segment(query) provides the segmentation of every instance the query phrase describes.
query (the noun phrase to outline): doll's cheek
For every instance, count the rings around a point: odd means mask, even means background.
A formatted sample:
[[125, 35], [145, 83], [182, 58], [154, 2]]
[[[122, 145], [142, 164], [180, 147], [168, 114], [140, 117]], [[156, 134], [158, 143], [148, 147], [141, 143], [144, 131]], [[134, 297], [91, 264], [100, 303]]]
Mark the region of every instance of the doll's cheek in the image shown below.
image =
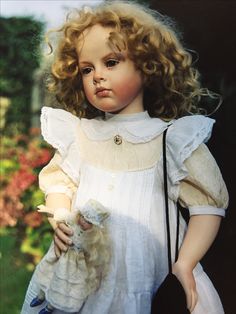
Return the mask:
[[91, 224], [89, 224], [85, 222], [79, 221], [79, 224], [84, 231], [91, 229], [93, 225]]
[[84, 230], [89, 230], [93, 227], [92, 226], [91, 224], [87, 224], [84, 226]]

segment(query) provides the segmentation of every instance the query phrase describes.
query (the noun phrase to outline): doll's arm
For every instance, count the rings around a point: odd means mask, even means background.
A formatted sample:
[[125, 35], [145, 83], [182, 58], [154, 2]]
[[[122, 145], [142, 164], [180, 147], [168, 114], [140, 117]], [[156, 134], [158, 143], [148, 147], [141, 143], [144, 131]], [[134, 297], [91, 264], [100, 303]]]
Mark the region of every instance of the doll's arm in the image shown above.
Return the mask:
[[[46, 206], [50, 208], [66, 208], [70, 209], [71, 205], [71, 200], [77, 188], [77, 186], [66, 173], [64, 173], [60, 167], [60, 165], [62, 162], [62, 156], [57, 151], [49, 164], [44, 167], [41, 171], [39, 175], [39, 184], [40, 188], [44, 193], [46, 197]], [[69, 237], [72, 233], [72, 231], [66, 224], [62, 223], [57, 224], [53, 218], [48, 218], [49, 221], [55, 231], [54, 239], [56, 255], [59, 257], [61, 251], [65, 251], [68, 249]]]
[[[51, 193], [53, 194], [48, 194], [46, 198], [46, 207], [54, 209], [57, 208], [66, 208], [70, 209], [71, 205], [71, 201], [69, 197], [67, 195], [60, 193]], [[53, 218], [49, 217], [48, 219], [51, 225], [54, 230], [57, 228], [57, 224], [55, 220]]]
[[211, 215], [196, 215], [190, 217], [187, 231], [182, 245], [179, 252], [179, 256], [177, 262], [173, 265], [172, 270], [181, 283], [185, 291], [187, 299], [187, 305], [190, 311], [194, 311], [193, 310], [197, 302], [197, 296], [195, 280], [193, 276], [193, 270], [197, 264], [202, 258], [208, 250], [213, 242], [218, 232], [221, 220], [221, 216]]
[[220, 225], [221, 217], [225, 215], [225, 210], [228, 205], [228, 195], [226, 187], [220, 171], [216, 162], [206, 145], [201, 144], [184, 163], [189, 175], [180, 182], [179, 195], [179, 201], [183, 207], [188, 208], [190, 213], [190, 219], [186, 235], [180, 250], [178, 261], [173, 267], [173, 271], [184, 285], [187, 296], [188, 305], [192, 310], [196, 302], [197, 295], [194, 278], [192, 274], [192, 270], [205, 254], [214, 240]]
[[[54, 219], [49, 217], [48, 219], [54, 230], [55, 231], [54, 236], [55, 252], [57, 257], [59, 257], [62, 251], [66, 252], [68, 248], [69, 247], [67, 246], [72, 244], [70, 237], [73, 233], [72, 229], [68, 227], [65, 223], [57, 223]], [[61, 207], [70, 209], [71, 205], [71, 201], [69, 197], [67, 195], [60, 193], [51, 193], [53, 194], [48, 194], [46, 200], [46, 206], [50, 208], [61, 208]]]

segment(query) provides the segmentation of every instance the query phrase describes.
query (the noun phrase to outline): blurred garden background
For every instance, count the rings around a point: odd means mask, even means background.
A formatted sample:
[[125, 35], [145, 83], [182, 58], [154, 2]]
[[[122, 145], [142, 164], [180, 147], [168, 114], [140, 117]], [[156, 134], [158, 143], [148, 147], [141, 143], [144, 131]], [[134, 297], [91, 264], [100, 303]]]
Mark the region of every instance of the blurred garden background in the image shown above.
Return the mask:
[[[19, 1], [3, 0], [1, 4], [0, 31], [0, 101], [1, 159], [0, 170], [1, 180], [0, 203], [0, 235], [1, 239], [0, 254], [0, 314], [19, 314], [26, 288], [34, 268], [48, 247], [52, 237], [51, 229], [45, 218], [37, 213], [36, 206], [44, 202], [44, 197], [38, 186], [37, 175], [44, 165], [48, 163], [53, 153], [52, 149], [45, 144], [40, 136], [39, 121], [40, 110], [43, 105], [55, 106], [54, 101], [45, 89], [46, 74], [48, 67], [48, 59], [43, 49], [44, 35], [48, 29], [58, 27], [63, 21], [63, 17], [70, 7], [78, 7], [82, 5], [95, 4], [102, 1], [45, 1], [37, 0]], [[221, 169], [230, 193], [231, 199], [227, 217], [223, 222], [220, 232], [215, 243], [202, 262], [220, 294], [227, 314], [234, 314], [235, 276], [235, 210], [230, 210], [235, 204], [235, 157], [235, 124], [234, 120], [236, 95], [235, 72], [236, 39], [232, 34], [236, 29], [235, 17], [236, 6], [234, 1], [159, 1], [139, 1], [149, 3], [150, 6], [175, 19], [184, 35], [186, 46], [199, 52], [199, 59], [196, 64], [202, 74], [202, 81], [205, 86], [221, 94], [224, 100], [222, 106], [213, 117], [217, 120], [209, 146]]]
[[38, 204], [44, 202], [44, 197], [38, 188], [37, 175], [41, 168], [49, 161], [51, 154], [51, 149], [43, 144], [40, 135], [37, 119], [39, 111], [33, 112], [33, 103], [38, 100], [34, 88], [37, 84], [37, 70], [40, 66], [42, 59], [40, 52], [40, 44], [45, 25], [32, 17], [2, 17], [0, 21], [0, 29], [1, 53], [3, 57], [0, 62], [0, 69], [1, 77], [0, 81], [1, 111], [1, 166], [0, 218], [1, 254], [1, 283], [0, 287], [1, 297], [1, 313], [20, 313], [20, 308], [25, 290], [35, 264], [39, 261], [50, 242], [51, 236], [49, 227], [45, 220], [35, 209]]

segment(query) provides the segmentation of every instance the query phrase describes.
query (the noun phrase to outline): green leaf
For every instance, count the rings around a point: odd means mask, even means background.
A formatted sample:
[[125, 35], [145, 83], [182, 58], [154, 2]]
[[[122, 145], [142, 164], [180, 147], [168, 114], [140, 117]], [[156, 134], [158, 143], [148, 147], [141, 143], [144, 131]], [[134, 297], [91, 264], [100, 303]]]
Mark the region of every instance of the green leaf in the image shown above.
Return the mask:
[[5, 176], [3, 175], [10, 174], [12, 172], [17, 171], [15, 170], [19, 169], [19, 165], [16, 161], [8, 159], [3, 159], [2, 161], [1, 159], [0, 168], [0, 176]]

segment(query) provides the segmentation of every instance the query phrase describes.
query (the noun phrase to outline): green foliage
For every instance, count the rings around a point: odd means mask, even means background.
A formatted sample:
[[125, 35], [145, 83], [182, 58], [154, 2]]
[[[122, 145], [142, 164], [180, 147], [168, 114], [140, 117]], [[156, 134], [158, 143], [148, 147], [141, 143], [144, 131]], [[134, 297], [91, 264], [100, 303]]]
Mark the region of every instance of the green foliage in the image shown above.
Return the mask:
[[7, 128], [10, 132], [13, 123], [17, 125], [17, 131], [27, 131], [30, 125], [30, 110], [31, 94], [33, 82], [33, 73], [35, 69], [39, 67], [40, 59], [40, 49], [41, 37], [44, 27], [43, 23], [35, 20], [30, 17], [14, 17], [8, 18], [0, 17], [0, 50], [3, 56], [0, 60], [0, 95], [11, 99], [11, 105], [7, 113]]
[[16, 229], [2, 228], [0, 236], [1, 237], [0, 242], [0, 271], [1, 275], [0, 286], [0, 293], [1, 297], [0, 306], [0, 313], [3, 314], [11, 313], [12, 314], [19, 314], [20, 312], [24, 297], [25, 292], [31, 276], [31, 272], [26, 267], [29, 261], [27, 257], [20, 252], [19, 247], [19, 235]]
[[39, 172], [45, 164], [47, 164], [51, 157], [51, 149], [43, 142], [39, 136], [39, 129], [30, 129], [29, 135], [19, 135], [10, 137], [4, 136], [2, 138], [1, 154], [2, 160], [0, 167], [1, 180], [0, 203], [0, 227], [17, 227], [18, 232], [22, 242], [20, 246], [23, 253], [27, 254], [29, 261], [26, 267], [31, 268], [39, 261], [49, 244], [51, 237], [50, 228], [46, 221], [47, 219], [36, 211], [37, 205], [44, 203], [44, 196], [41, 190], [39, 190], [37, 178]]
[[29, 130], [29, 135], [17, 135], [10, 137], [3, 135], [1, 145], [1, 153], [2, 161], [0, 165], [1, 182], [0, 199], [0, 270], [1, 274], [0, 287], [1, 300], [0, 303], [0, 314], [8, 313], [19, 314], [21, 308], [26, 290], [28, 284], [33, 270], [35, 266], [40, 260], [48, 248], [52, 240], [52, 231], [51, 227], [44, 216], [38, 213], [36, 209], [37, 205], [44, 203], [44, 194], [39, 190], [37, 178], [39, 172], [42, 168], [51, 158], [51, 149], [43, 142], [39, 136], [39, 129], [34, 128]]
[[37, 228], [33, 228], [28, 226], [25, 231], [25, 235], [21, 244], [20, 249], [22, 253], [26, 254], [31, 257], [30, 261], [24, 266], [29, 270], [33, 270], [35, 265], [38, 264], [42, 257], [45, 253], [49, 247], [50, 244], [52, 240], [52, 233], [50, 225], [44, 221], [44, 223]]

